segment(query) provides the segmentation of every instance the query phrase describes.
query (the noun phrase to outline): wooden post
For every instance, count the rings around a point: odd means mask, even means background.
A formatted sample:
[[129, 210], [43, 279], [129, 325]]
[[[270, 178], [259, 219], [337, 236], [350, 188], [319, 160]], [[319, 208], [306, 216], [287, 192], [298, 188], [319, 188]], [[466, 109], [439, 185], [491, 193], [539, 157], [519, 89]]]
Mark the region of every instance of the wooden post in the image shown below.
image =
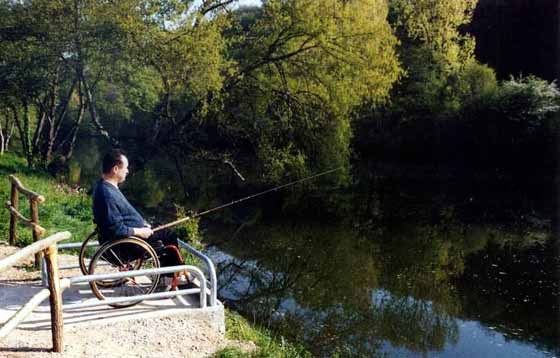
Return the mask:
[[[10, 217], [9, 245], [15, 245], [17, 239], [16, 234], [17, 217], [16, 216], [12, 214]], [[17, 184], [12, 182], [11, 187], [11, 204], [17, 211], [18, 207], [19, 199]]]
[[48, 277], [48, 281], [50, 293], [51, 325], [53, 344], [53, 351], [59, 353], [63, 352], [63, 326], [62, 303], [62, 296], [60, 288], [60, 284], [57, 259], [57, 248], [55, 244], [47, 248], [46, 253], [46, 260]]
[[[30, 198], [30, 206], [31, 218], [31, 222], [38, 225], [39, 223], [38, 203], [36, 199], [32, 198]], [[38, 251], [35, 255], [35, 261], [34, 265], [36, 270], [39, 270], [42, 256], [42, 252]], [[37, 227], [33, 227], [33, 242], [36, 242], [40, 240], [40, 235], [41, 235], [36, 228]]]

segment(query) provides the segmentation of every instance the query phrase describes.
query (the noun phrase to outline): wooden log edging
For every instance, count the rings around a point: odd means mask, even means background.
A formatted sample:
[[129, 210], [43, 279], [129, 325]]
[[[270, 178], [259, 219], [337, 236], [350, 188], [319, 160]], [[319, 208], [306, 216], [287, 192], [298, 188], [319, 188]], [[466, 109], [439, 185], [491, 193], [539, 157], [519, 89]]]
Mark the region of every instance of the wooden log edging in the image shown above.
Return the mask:
[[[33, 228], [33, 242], [39, 241], [42, 234], [45, 230], [39, 226], [38, 200], [30, 199], [31, 224]], [[35, 269], [40, 269], [40, 265], [43, 254], [40, 250], [39, 252], [35, 253]], [[41, 232], [40, 230], [44, 230]]]
[[4, 206], [9, 210], [12, 215], [12, 217], [15, 216], [21, 222], [25, 225], [31, 227], [34, 232], [34, 236], [36, 232], [39, 236], [46, 234], [46, 229], [42, 227], [32, 220], [25, 217], [20, 213], [19, 212], [16, 207], [14, 207], [10, 201], [6, 201]]
[[53, 351], [59, 353], [63, 351], [63, 326], [62, 303], [62, 291], [71, 285], [68, 279], [59, 280], [57, 257], [57, 248], [56, 243], [71, 237], [70, 232], [60, 232], [30, 245], [10, 256], [4, 259], [0, 260], [0, 272], [6, 270], [38, 252], [45, 251], [45, 259], [47, 266], [49, 288], [41, 290], [13, 315], [8, 320], [0, 329], [0, 340], [7, 335], [21, 322], [43, 301], [48, 297], [50, 298], [51, 327], [53, 344]]
[[35, 254], [36, 252], [45, 250], [50, 246], [55, 244], [63, 240], [69, 239], [71, 236], [70, 232], [65, 231], [50, 236], [46, 238], [36, 242], [1, 260], [0, 261], [0, 272], [4, 271], [26, 259], [28, 257]]
[[63, 348], [63, 325], [62, 302], [62, 292], [60, 287], [60, 283], [58, 271], [57, 249], [56, 245], [51, 245], [45, 251], [45, 258], [47, 267], [48, 279], [50, 293], [49, 297], [50, 301], [51, 327], [53, 346], [53, 350], [56, 352], [62, 352]]
[[17, 327], [17, 325], [27, 318], [37, 306], [38, 306], [46, 299], [50, 296], [50, 289], [44, 288], [36, 294], [23, 306], [13, 315], [12, 315], [0, 329], [0, 339], [5, 338], [11, 331]]
[[[38, 292], [23, 306], [13, 315], [8, 319], [0, 329], [0, 340], [4, 338], [23, 321], [29, 316], [36, 307], [40, 305], [43, 301], [49, 297], [51, 293], [47, 287]], [[66, 288], [70, 287], [70, 279], [61, 279], [60, 284], [61, 294]]]
[[30, 199], [37, 201], [40, 203], [44, 202], [45, 200], [44, 196], [43, 196], [28, 189], [24, 187], [20, 180], [18, 178], [13, 175], [9, 175], [8, 177], [10, 181], [17, 189], [17, 190], [25, 195]]
[[[10, 212], [10, 220], [9, 243], [11, 245], [15, 245], [17, 238], [16, 227], [18, 219], [24, 224], [33, 228], [33, 243], [39, 240], [41, 236], [45, 234], [46, 230], [39, 225], [39, 219], [38, 204], [44, 202], [45, 200], [44, 196], [25, 188], [19, 179], [13, 175], [9, 175], [8, 177], [11, 184], [11, 200], [5, 204]], [[20, 192], [28, 197], [30, 206], [31, 219], [27, 219], [18, 211], [19, 205], [19, 194]], [[42, 256], [42, 252], [40, 251], [35, 254], [35, 260], [34, 265], [35, 269], [39, 269]]]
[[[16, 238], [17, 216], [15, 215], [10, 215], [9, 241], [9, 244], [13, 246], [15, 245]], [[17, 210], [19, 203], [19, 197], [18, 192], [17, 185], [12, 184], [11, 189], [11, 194], [10, 207], [14, 208], [15, 212], [19, 213]], [[9, 207], [10, 212], [12, 213]]]

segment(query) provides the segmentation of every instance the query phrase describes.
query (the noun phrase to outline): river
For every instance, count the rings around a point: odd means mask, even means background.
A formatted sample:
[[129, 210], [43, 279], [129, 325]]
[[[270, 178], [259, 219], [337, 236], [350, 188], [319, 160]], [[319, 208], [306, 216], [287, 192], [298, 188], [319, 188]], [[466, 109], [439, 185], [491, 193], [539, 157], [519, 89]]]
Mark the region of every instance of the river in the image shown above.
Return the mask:
[[[558, 276], [560, 262], [552, 233], [554, 201], [545, 183], [511, 180], [504, 176], [434, 176], [416, 171], [409, 175], [395, 174], [386, 168], [355, 169], [353, 185], [347, 188], [323, 187], [309, 191], [295, 187], [247, 202], [204, 218], [200, 225], [207, 252], [217, 265], [219, 274], [219, 297], [224, 303], [287, 338], [301, 343], [317, 357], [419, 357], [560, 357], [560, 290]], [[122, 190], [151, 217], [170, 218], [174, 202], [195, 210], [202, 210], [259, 190], [226, 174], [215, 174], [211, 168], [193, 166], [180, 177], [171, 161], [148, 159], [135, 167], [133, 158], [130, 177]], [[92, 182], [98, 167], [100, 149], [93, 145], [84, 145], [77, 150], [77, 160], [69, 177], [85, 186]]]

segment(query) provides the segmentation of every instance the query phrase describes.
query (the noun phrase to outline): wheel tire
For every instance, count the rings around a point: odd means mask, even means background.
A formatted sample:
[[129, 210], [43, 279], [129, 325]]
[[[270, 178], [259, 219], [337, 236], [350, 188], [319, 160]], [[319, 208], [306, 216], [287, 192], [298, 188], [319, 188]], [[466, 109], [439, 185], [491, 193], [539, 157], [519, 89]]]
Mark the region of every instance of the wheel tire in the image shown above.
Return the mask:
[[[155, 251], [148, 243], [140, 239], [131, 237], [110, 242], [105, 244], [98, 249], [91, 261], [89, 267], [88, 274], [92, 275], [100, 273], [119, 272], [144, 269], [159, 268], [159, 260]], [[103, 300], [114, 297], [121, 297], [150, 294], [154, 291], [159, 281], [160, 275], [156, 274], [113, 280], [94, 281], [89, 283], [93, 293], [98, 299]], [[135, 258], [125, 259], [116, 254], [118, 245], [122, 249], [126, 248], [125, 252], [136, 252]], [[110, 306], [117, 308], [122, 308], [132, 306], [141, 302], [141, 300], [110, 304]]]
[[97, 231], [93, 231], [84, 241], [80, 249], [79, 258], [79, 263], [81, 271], [83, 275], [87, 275], [88, 273], [88, 266], [86, 263], [87, 256], [88, 244], [93, 241], [97, 238]]

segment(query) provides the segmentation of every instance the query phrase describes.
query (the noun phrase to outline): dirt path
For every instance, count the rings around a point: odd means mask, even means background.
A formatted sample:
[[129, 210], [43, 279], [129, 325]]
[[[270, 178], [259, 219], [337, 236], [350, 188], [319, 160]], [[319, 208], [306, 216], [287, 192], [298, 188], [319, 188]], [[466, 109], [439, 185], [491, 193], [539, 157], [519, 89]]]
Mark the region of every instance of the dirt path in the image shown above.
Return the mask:
[[[64, 332], [64, 353], [58, 354], [49, 352], [52, 345], [51, 334], [50, 330], [37, 330], [17, 329], [11, 332], [0, 344], [0, 357], [187, 357], [208, 357], [218, 350], [230, 346], [235, 346], [247, 351], [255, 349], [253, 342], [243, 342], [227, 340], [207, 323], [200, 319], [179, 317], [136, 319], [111, 323], [92, 323], [85, 326], [66, 326]], [[30, 284], [39, 277], [39, 273], [26, 271], [24, 267], [30, 267], [28, 263], [0, 274], [0, 282], [25, 285]], [[0, 242], [0, 260], [18, 250]], [[75, 257], [61, 255], [61, 260], [75, 260]]]

